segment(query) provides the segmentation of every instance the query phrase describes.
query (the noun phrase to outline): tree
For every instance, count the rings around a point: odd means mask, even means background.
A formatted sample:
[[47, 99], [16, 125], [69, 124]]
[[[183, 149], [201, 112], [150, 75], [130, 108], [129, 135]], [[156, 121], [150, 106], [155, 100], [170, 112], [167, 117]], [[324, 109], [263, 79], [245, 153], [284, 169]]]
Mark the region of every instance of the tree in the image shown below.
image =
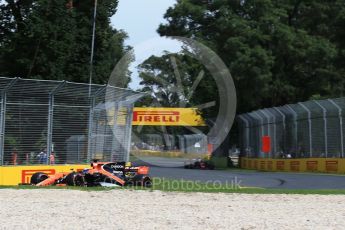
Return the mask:
[[202, 80], [206, 80], [208, 84], [215, 85], [212, 81], [213, 80], [206, 69], [196, 60], [183, 52], [176, 54], [166, 52], [161, 57], [157, 56], [151, 56], [139, 66], [139, 77], [143, 80], [139, 83], [145, 87], [142, 90], [152, 92], [151, 98], [163, 106], [170, 107], [192, 107], [213, 100], [217, 100], [217, 91], [209, 93], [205, 95], [200, 95], [198, 91], [199, 87], [205, 87]]
[[[168, 9], [165, 15], [167, 23], [160, 25], [158, 32], [163, 36], [181, 36], [192, 37], [214, 49], [229, 67], [236, 85], [238, 97], [238, 113], [247, 112], [258, 108], [275, 106], [307, 100], [318, 95], [322, 97], [343, 96], [344, 80], [344, 67], [341, 63], [345, 63], [344, 54], [344, 37], [343, 28], [345, 16], [345, 2], [340, 0], [328, 1], [303, 1], [299, 0], [281, 1], [262, 0], [252, 1], [235, 1], [221, 0], [207, 1], [189, 0], [178, 0], [176, 5]], [[204, 93], [208, 93], [209, 89], [204, 89]]]
[[[1, 52], [0, 59], [0, 75], [5, 76], [16, 76], [28, 78], [66, 80], [80, 82], [88, 82], [92, 23], [93, 5], [93, 1], [86, 1], [76, 0], [72, 1], [48, 0], [7, 0], [0, 5], [1, 18], [0, 31], [0, 48]], [[116, 11], [117, 1], [109, 0], [99, 1], [96, 24], [96, 34], [94, 66], [94, 83], [106, 83], [114, 66], [124, 53], [126, 49], [123, 44], [126, 34], [122, 31], [118, 31], [110, 26], [110, 18]]]

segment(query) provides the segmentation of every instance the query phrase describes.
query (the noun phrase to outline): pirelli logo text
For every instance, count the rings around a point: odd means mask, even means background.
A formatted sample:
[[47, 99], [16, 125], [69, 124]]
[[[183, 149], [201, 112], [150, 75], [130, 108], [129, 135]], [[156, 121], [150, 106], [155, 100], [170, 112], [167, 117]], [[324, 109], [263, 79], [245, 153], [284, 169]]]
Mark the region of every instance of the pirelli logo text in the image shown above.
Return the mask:
[[49, 175], [53, 175], [56, 174], [56, 170], [54, 169], [39, 169], [37, 170], [22, 170], [21, 182], [26, 184], [30, 183], [30, 180], [33, 174], [37, 172], [47, 173], [45, 174]]
[[132, 125], [135, 126], [206, 126], [201, 114], [197, 108], [178, 108], [156, 107], [135, 107], [133, 110], [133, 114]]
[[133, 114], [133, 122], [143, 122], [162, 123], [178, 123], [180, 120], [180, 112], [178, 111], [134, 111]]

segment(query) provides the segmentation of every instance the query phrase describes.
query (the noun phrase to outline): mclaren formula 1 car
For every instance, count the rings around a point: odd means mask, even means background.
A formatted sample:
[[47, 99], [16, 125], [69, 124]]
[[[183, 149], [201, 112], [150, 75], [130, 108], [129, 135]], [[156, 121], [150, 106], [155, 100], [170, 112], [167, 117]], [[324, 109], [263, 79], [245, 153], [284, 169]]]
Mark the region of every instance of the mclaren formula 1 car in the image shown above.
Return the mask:
[[50, 176], [42, 172], [38, 172], [32, 175], [31, 180], [31, 185], [40, 186], [48, 186], [52, 185], [63, 186], [83, 186], [87, 187], [98, 186], [104, 186], [108, 187], [119, 186], [137, 186], [152, 187], [152, 181], [149, 175], [149, 167], [143, 166], [131, 166], [131, 164], [127, 162], [100, 162], [94, 161], [89, 169], [85, 169], [80, 172], [75, 172], [75, 171], [58, 173]]

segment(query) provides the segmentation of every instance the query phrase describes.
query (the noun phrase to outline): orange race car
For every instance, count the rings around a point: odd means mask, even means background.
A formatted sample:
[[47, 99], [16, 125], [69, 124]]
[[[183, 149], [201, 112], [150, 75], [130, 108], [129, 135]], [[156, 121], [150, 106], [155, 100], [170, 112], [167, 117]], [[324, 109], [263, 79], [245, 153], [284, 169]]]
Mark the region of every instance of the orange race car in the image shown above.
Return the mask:
[[44, 173], [40, 172], [34, 173], [30, 181], [32, 185], [39, 186], [48, 186], [52, 185], [63, 186], [85, 186], [89, 187], [94, 186], [104, 186], [108, 187], [119, 186], [125, 186], [129, 185], [133, 186], [137, 186], [152, 187], [152, 181], [149, 175], [149, 167], [145, 166], [132, 166], [130, 162], [99, 162], [96, 160], [91, 163], [91, 168], [78, 172], [73, 171], [71, 172], [66, 172], [58, 173], [54, 175], [50, 176]]

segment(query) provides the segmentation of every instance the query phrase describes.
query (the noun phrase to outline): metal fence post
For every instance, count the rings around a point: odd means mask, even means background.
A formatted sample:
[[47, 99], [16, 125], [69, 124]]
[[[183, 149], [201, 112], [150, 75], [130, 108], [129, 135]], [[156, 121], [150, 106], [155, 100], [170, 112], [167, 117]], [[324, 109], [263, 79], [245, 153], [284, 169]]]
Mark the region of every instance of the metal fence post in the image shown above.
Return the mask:
[[275, 107], [272, 108], [279, 113], [283, 118], [283, 127], [285, 131], [286, 125], [286, 117], [284, 113], [279, 110], [279, 108]]
[[243, 120], [245, 124], [245, 128], [246, 134], [245, 134], [246, 136], [246, 142], [245, 146], [246, 150], [249, 149], [249, 124], [248, 120], [243, 117], [245, 116], [239, 115], [238, 118], [242, 120], [242, 122]]
[[66, 81], [63, 81], [53, 89], [49, 94], [48, 116], [47, 133], [47, 146], [46, 151], [47, 155], [46, 164], [50, 164], [50, 157], [52, 150], [52, 140], [53, 124], [54, 106], [54, 94], [65, 85]]
[[113, 132], [112, 148], [111, 157], [111, 161], [115, 161], [116, 159], [115, 153], [117, 138], [116, 134], [117, 132], [118, 119], [119, 109], [119, 104], [118, 102], [114, 102], [114, 108], [113, 123], [113, 127], [112, 134]]
[[263, 137], [265, 135], [264, 128], [264, 121], [262, 117], [261, 117], [257, 111], [252, 112], [258, 117], [261, 123], [261, 133]]
[[308, 115], [309, 137], [309, 142], [310, 148], [309, 148], [310, 153], [310, 157], [312, 157], [313, 153], [313, 149], [312, 134], [312, 127], [311, 116], [311, 112], [305, 105], [300, 102], [300, 103], [297, 104], [300, 105], [303, 109], [307, 111]]
[[295, 126], [295, 144], [296, 152], [297, 154], [298, 142], [298, 121], [297, 123], [298, 115], [297, 113], [290, 105], [286, 105], [289, 110], [293, 113]]
[[[265, 109], [259, 111], [266, 117], [268, 122], [267, 121], [268, 136], [271, 137], [270, 126], [269, 127], [270, 123], [270, 116], [266, 113]], [[268, 157], [272, 156], [272, 150], [271, 150], [268, 156], [270, 156]]]
[[270, 111], [268, 109], [264, 109], [264, 111], [265, 111], [270, 114], [271, 114], [273, 122], [273, 130], [274, 134], [273, 135], [274, 139], [273, 150], [274, 148], [273, 153], [272, 155], [274, 156], [274, 155], [277, 151], [277, 137], [276, 122], [276, 118], [274, 114]]
[[4, 133], [5, 129], [4, 125], [6, 120], [5, 115], [6, 117], [6, 92], [3, 92], [2, 95], [1, 109], [0, 132], [0, 152], [0, 165], [3, 165], [4, 163], [4, 141], [5, 135]]
[[104, 85], [104, 86], [96, 91], [92, 97], [90, 96], [89, 116], [88, 127], [88, 132], [87, 157], [87, 161], [90, 162], [94, 156], [91, 148], [92, 140], [93, 121], [94, 110], [96, 99], [96, 97], [102, 93], [107, 87], [107, 85]]
[[0, 165], [3, 165], [4, 161], [4, 148], [3, 139], [5, 138], [4, 133], [3, 125], [5, 122], [5, 113], [6, 93], [3, 93], [2, 96], [0, 118], [0, 149]]
[[126, 150], [127, 152], [124, 159], [126, 162], [129, 161], [130, 154], [131, 140], [132, 128], [133, 110], [133, 106], [129, 106], [131, 107], [127, 108], [126, 129], [127, 131], [126, 138], [128, 139], [127, 146]]
[[90, 163], [93, 157], [93, 156], [91, 152], [92, 133], [93, 125], [92, 127], [93, 121], [93, 111], [95, 104], [95, 97], [92, 97], [90, 100], [89, 118], [88, 127], [88, 142], [87, 157], [87, 161]]
[[0, 129], [0, 156], [1, 162], [0, 160], [0, 165], [3, 165], [4, 163], [4, 153], [5, 135], [6, 116], [6, 109], [7, 97], [7, 93], [15, 84], [20, 78], [14, 78], [5, 88], [2, 92], [1, 114]]
[[286, 117], [284, 113], [279, 110], [279, 108], [275, 107], [272, 108], [279, 113], [282, 117], [283, 119], [283, 123], [282, 121], [283, 125], [283, 149], [285, 152], [286, 146], [285, 140], [286, 134]]
[[315, 100], [312, 101], [317, 104], [323, 111], [324, 128], [324, 134], [325, 150], [325, 155], [327, 159], [328, 153], [328, 135], [327, 126], [328, 128], [327, 121], [327, 109], [321, 105], [322, 104]]
[[53, 112], [54, 100], [54, 96], [51, 92], [49, 95], [48, 118], [48, 122], [47, 135], [47, 150], [46, 148], [47, 155], [46, 164], [50, 164], [50, 157], [51, 153], [52, 139], [53, 117]]
[[270, 130], [270, 126], [269, 128], [270, 123], [270, 119], [268, 115], [266, 115], [268, 114], [263, 111], [265, 110], [259, 110], [258, 112], [262, 113], [263, 115], [267, 120], [267, 135], [270, 136], [271, 135]]
[[255, 148], [256, 144], [256, 139], [253, 139], [253, 127], [252, 123], [253, 119], [248, 113], [244, 114], [242, 116], [243, 118], [244, 116], [248, 123], [248, 141], [248, 149], [246, 151], [248, 156], [252, 157], [253, 153], [253, 149]]
[[332, 103], [338, 110], [339, 119], [340, 127], [340, 138], [341, 140], [340, 139], [341, 149], [341, 156], [343, 159], [344, 155], [344, 142], [343, 125], [342, 108], [331, 99], [328, 99], [328, 101]]
[[[265, 135], [264, 130], [264, 121], [262, 117], [261, 117], [257, 111], [252, 112], [258, 117], [261, 123], [261, 137], [263, 137]], [[261, 154], [262, 150], [261, 152], [262, 148], [262, 142], [260, 138], [259, 141], [259, 153], [258, 151], [259, 157], [263, 154]]]

